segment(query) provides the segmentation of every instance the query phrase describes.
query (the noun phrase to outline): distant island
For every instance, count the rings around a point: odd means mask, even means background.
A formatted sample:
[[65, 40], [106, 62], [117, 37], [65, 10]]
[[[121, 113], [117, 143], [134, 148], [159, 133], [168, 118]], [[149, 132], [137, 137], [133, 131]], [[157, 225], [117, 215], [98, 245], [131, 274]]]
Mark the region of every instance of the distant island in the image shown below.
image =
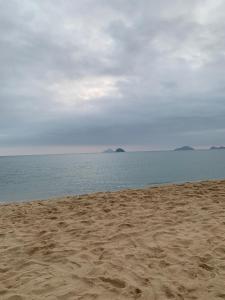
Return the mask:
[[225, 146], [213, 146], [209, 149], [212, 150], [225, 150]]
[[114, 151], [117, 152], [125, 152], [125, 150], [121, 148], [118, 148]]
[[107, 148], [104, 152], [103, 150], [103, 153], [114, 153], [114, 150], [110, 148], [108, 150]]
[[118, 149], [114, 150], [110, 148], [108, 150], [107, 148], [104, 152], [103, 150], [103, 153], [121, 153], [119, 152], [123, 153], [121, 152], [127, 152], [125, 150], [121, 148], [116, 148]]
[[189, 146], [185, 146], [178, 148], [174, 149], [174, 151], [188, 151], [193, 150], [191, 151], [195, 150], [195, 149]]

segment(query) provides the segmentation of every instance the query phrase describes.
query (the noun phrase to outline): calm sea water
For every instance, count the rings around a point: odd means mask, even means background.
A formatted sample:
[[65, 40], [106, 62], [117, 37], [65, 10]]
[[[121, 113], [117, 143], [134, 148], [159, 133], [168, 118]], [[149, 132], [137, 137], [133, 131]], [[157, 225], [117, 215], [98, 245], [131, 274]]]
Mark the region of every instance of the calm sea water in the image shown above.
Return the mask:
[[225, 151], [221, 150], [213, 151], [192, 151], [176, 152], [172, 151], [154, 152], [121, 153], [103, 154], [84, 154], [62, 155], [28, 156], [6, 157], [0, 157], [0, 202], [5, 202], [18, 201], [32, 199], [40, 199], [57, 196], [75, 194], [82, 194], [100, 191], [109, 191], [127, 188], [133, 188], [159, 184], [211, 179], [221, 178], [225, 178]]

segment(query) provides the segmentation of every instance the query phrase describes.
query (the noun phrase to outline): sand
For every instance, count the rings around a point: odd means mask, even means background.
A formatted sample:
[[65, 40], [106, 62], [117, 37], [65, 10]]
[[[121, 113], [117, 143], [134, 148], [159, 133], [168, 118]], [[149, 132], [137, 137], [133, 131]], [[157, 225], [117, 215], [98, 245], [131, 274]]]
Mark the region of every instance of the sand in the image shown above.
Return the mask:
[[156, 187], [153, 188], [106, 193], [100, 193], [43, 201], [33, 201], [28, 203], [0, 205], [0, 299], [8, 300], [57, 299], [62, 300], [83, 299], [87, 300], [98, 299], [151, 299], [155, 300], [162, 299], [225, 299], [225, 180]]

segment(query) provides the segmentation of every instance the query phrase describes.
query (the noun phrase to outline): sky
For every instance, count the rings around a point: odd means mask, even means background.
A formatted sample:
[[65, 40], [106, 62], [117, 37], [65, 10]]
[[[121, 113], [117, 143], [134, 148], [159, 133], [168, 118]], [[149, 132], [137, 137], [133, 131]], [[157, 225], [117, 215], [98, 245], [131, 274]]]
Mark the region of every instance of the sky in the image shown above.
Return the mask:
[[123, 147], [129, 151], [171, 149], [179, 146], [188, 145], [205, 148], [214, 145], [225, 145], [225, 0], [115, 0], [111, 1], [105, 0], [0, 0], [0, 155], [84, 152], [100, 152], [109, 147]]

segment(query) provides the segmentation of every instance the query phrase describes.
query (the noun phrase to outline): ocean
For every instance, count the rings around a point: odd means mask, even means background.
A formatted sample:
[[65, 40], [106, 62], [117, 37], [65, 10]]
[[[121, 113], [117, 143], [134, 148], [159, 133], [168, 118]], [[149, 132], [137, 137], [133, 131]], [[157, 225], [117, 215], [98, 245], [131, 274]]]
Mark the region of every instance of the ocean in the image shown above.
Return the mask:
[[0, 202], [3, 203], [37, 199], [43, 199], [57, 196], [84, 194], [100, 191], [110, 191], [131, 188], [140, 188], [159, 184], [178, 183], [190, 181], [225, 178], [225, 150], [200, 150], [198, 151], [166, 151], [146, 152], [83, 154], [47, 155], [21, 156], [16, 156], [0, 157]]

